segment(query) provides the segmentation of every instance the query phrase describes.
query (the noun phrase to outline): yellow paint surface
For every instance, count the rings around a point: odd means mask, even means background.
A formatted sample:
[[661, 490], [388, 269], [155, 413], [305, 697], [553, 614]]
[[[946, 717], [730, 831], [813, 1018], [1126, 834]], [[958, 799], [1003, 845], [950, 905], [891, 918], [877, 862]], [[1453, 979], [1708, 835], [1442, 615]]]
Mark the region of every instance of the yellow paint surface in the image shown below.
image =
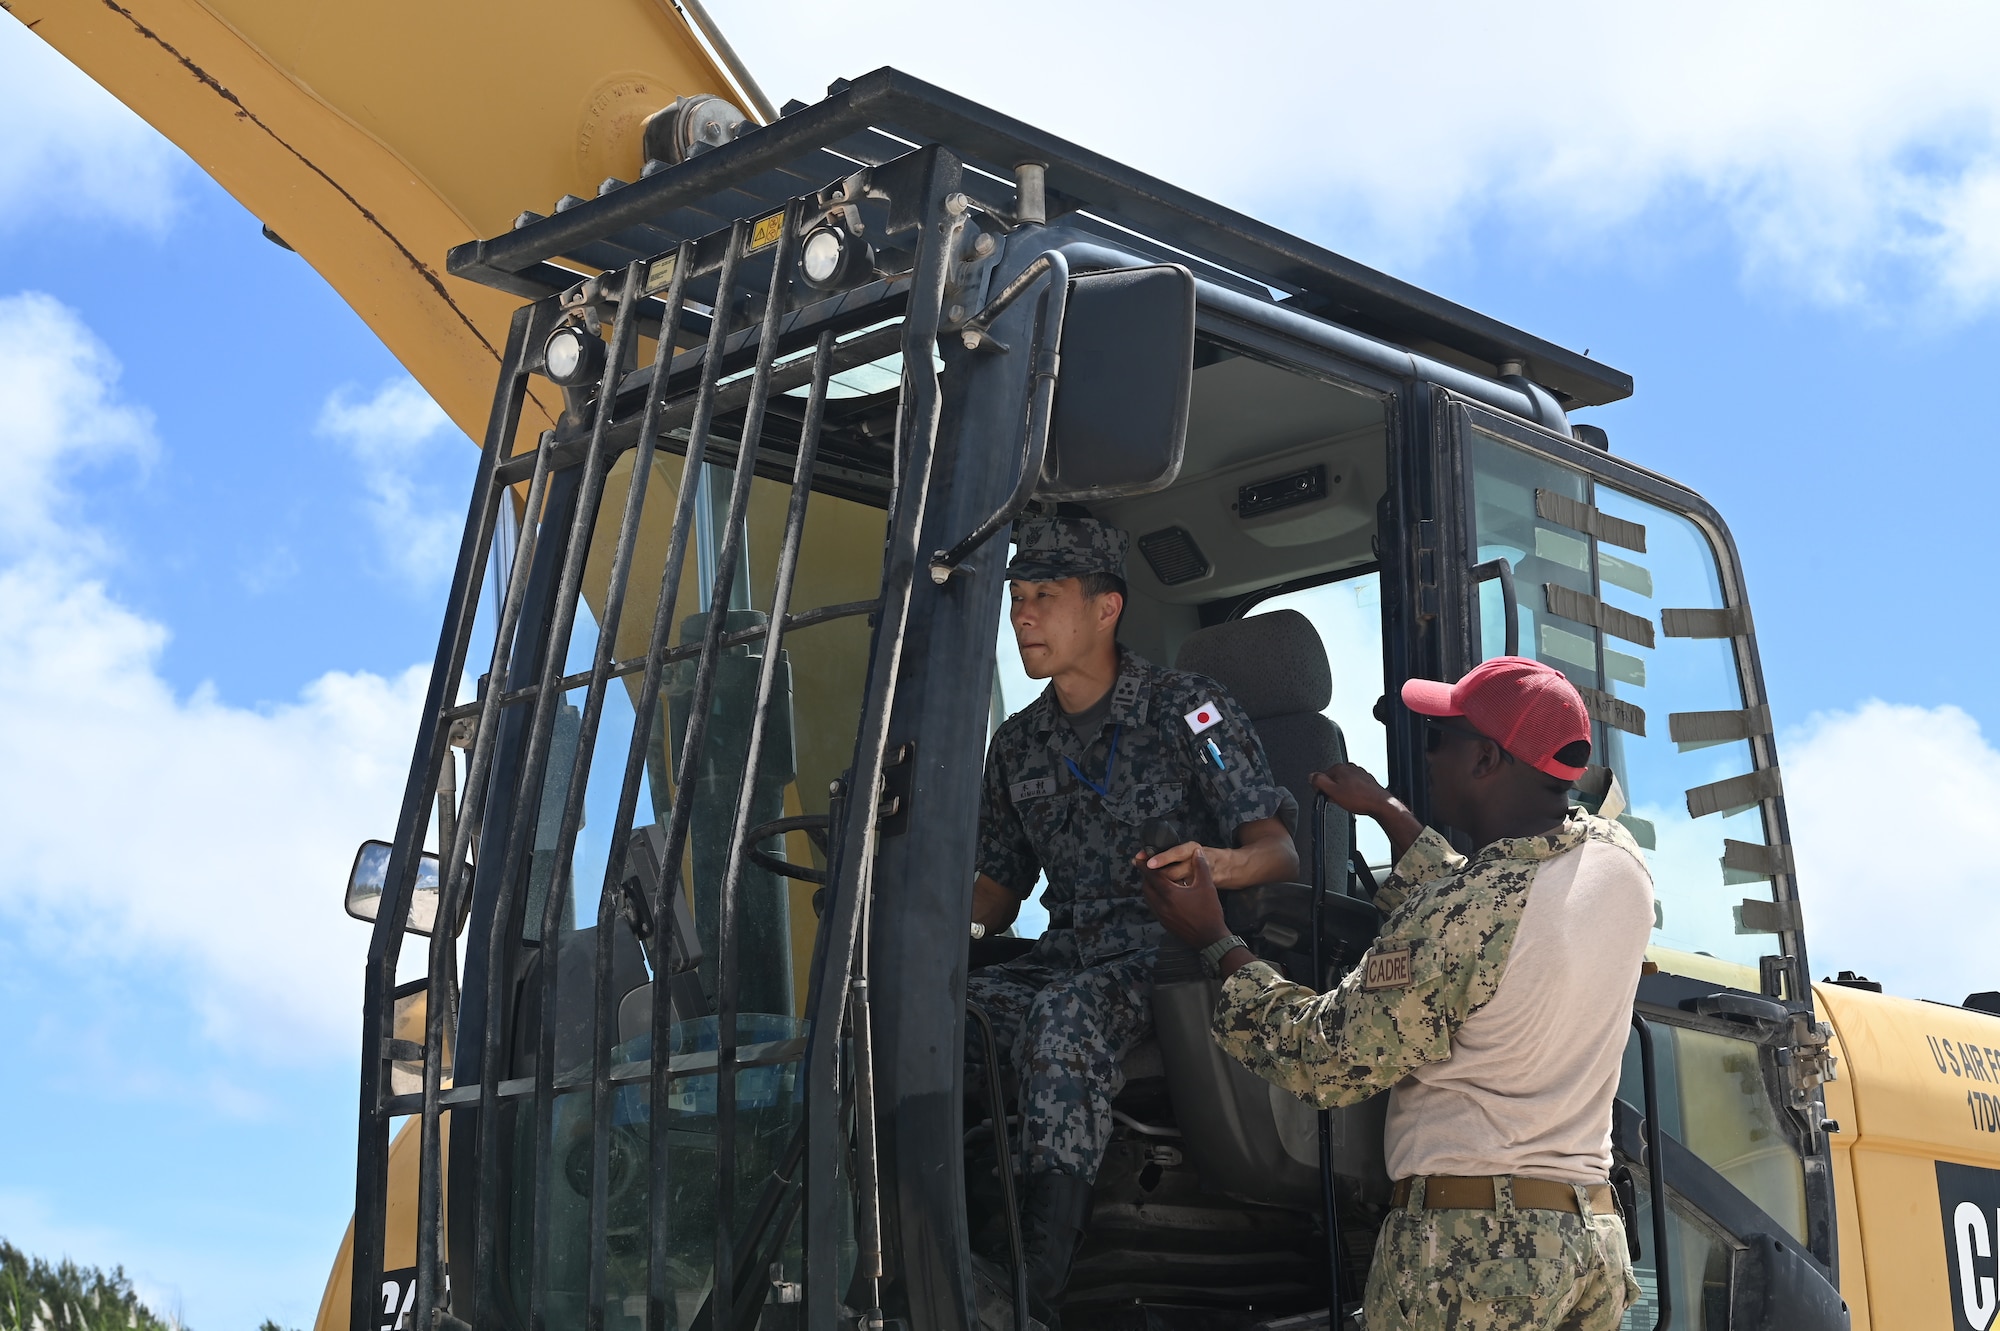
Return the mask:
[[[523, 208], [547, 213], [562, 194], [594, 196], [603, 178], [635, 179], [640, 169], [639, 122], [683, 93], [730, 92], [730, 84], [665, 0], [583, 0], [557, 11], [523, 0], [487, 0], [476, 6], [404, 3], [400, 0], [121, 0], [9, 0], [8, 11], [186, 152], [328, 281], [470, 438], [482, 438], [515, 297], [444, 275], [445, 254], [456, 243], [505, 231]], [[558, 394], [538, 383], [523, 416], [529, 440], [561, 410]]]
[[1949, 1275], [1935, 1165], [1938, 1160], [2000, 1170], [2000, 1136], [1981, 1127], [1967, 1096], [2000, 1096], [2000, 1019], [1963, 1009], [1831, 985], [1817, 985], [1814, 992], [1820, 1011], [1835, 1029], [1840, 1057], [1839, 1080], [1828, 1086], [1828, 1112], [1843, 1128], [1833, 1140], [1843, 1289], [1858, 1329], [1951, 1326]]

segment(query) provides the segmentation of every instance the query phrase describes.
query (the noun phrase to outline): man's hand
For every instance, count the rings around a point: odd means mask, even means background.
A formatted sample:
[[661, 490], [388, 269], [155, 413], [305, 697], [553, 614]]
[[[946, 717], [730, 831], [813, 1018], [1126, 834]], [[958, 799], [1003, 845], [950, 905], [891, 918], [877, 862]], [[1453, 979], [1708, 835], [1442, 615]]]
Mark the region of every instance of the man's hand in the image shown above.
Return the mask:
[[1392, 862], [1399, 861], [1421, 834], [1423, 826], [1403, 803], [1390, 793], [1365, 769], [1353, 763], [1341, 763], [1311, 776], [1312, 785], [1332, 803], [1350, 813], [1371, 818], [1380, 825], [1391, 844]]
[[1162, 870], [1178, 881], [1187, 882], [1192, 872], [1192, 862], [1198, 854], [1205, 859], [1209, 874], [1216, 888], [1228, 890], [1297, 879], [1300, 869], [1294, 838], [1281, 819], [1274, 817], [1247, 822], [1237, 829], [1238, 846], [1231, 848], [1209, 847], [1190, 840], [1155, 852], [1151, 857], [1137, 856], [1133, 862], [1143, 868]]
[[1142, 869], [1146, 902], [1169, 932], [1198, 950], [1229, 934], [1206, 854], [1196, 843], [1187, 843], [1147, 859], [1143, 852], [1133, 858], [1136, 865]]
[[1378, 817], [1381, 812], [1397, 804], [1392, 795], [1365, 769], [1354, 763], [1341, 763], [1311, 775], [1311, 783], [1333, 803], [1348, 812], [1361, 816]]

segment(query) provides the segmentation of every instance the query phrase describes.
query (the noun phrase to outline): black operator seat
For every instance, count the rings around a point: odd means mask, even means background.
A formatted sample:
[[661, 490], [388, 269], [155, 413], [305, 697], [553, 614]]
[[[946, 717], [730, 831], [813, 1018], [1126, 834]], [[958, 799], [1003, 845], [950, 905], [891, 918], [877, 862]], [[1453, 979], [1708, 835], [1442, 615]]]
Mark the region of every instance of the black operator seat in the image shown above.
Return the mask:
[[[1176, 669], [1206, 676], [1221, 684], [1248, 713], [1263, 745], [1275, 777], [1297, 799], [1301, 813], [1295, 833], [1302, 880], [1311, 881], [1314, 792], [1308, 776], [1348, 758], [1340, 726], [1323, 714], [1332, 694], [1331, 670], [1325, 647], [1311, 621], [1297, 610], [1283, 609], [1197, 630], [1181, 644], [1176, 657]], [[1327, 884], [1340, 892], [1347, 891], [1348, 816], [1335, 806], [1327, 812], [1323, 852]]]

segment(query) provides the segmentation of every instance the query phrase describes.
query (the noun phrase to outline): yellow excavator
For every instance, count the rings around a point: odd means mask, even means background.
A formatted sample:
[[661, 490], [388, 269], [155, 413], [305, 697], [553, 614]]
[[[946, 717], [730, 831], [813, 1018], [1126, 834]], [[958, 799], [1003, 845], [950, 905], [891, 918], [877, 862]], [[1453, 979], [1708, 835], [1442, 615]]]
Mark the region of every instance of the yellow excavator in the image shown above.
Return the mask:
[[[508, 0], [470, 10], [366, 0], [11, 0], [8, 11], [176, 143], [344, 297], [482, 450], [399, 825], [357, 856], [347, 905], [372, 924], [366, 967], [355, 1218], [330, 1275], [316, 1331], [1027, 1328], [1006, 1101], [965, 1098], [965, 974], [1026, 944], [966, 935], [981, 753], [1009, 697], [995, 648], [1008, 529], [1022, 513], [1066, 506], [1113, 520], [1135, 536], [1124, 638], [1150, 659], [1199, 665], [1244, 701], [1284, 782], [1349, 753], [1425, 809], [1421, 735], [1383, 696], [1507, 651], [1564, 669], [1591, 706], [1598, 759], [1577, 797], [1627, 825], [1652, 858], [1660, 902], [1612, 1134], [1644, 1295], [1627, 1328], [1990, 1328], [2000, 1307], [2000, 994], [1952, 1006], [1891, 996], [1849, 971], [1815, 983], [1745, 577], [1722, 515], [1570, 414], [1630, 395], [1630, 377], [891, 69], [836, 83], [820, 103], [772, 108], [697, 0], [599, 0], [563, 13]], [[1210, 982], [1166, 956], [1155, 976], [1157, 1036], [1133, 1054], [1062, 1320], [1078, 1329], [1348, 1327], [1386, 1199], [1378, 1103], [1318, 1115], [1223, 1061], [1204, 1034]], [[1235, 929], [1296, 978], [1331, 983], [1373, 937], [1381, 850], [1320, 811], [1299, 830], [1307, 882], [1234, 894]]]

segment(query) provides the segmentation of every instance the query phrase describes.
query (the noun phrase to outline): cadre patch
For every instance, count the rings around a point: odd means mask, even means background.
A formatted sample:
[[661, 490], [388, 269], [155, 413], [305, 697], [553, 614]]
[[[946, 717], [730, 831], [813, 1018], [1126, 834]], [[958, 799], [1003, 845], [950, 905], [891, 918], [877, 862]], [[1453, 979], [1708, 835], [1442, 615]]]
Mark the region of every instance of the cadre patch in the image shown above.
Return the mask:
[[1366, 960], [1362, 987], [1365, 992], [1408, 986], [1411, 979], [1411, 947], [1405, 945], [1387, 951], [1372, 953]]
[[1049, 796], [1056, 792], [1056, 781], [1052, 778], [1045, 777], [1032, 779], [1013, 784], [1010, 788], [1010, 797], [1016, 803], [1026, 800]]

